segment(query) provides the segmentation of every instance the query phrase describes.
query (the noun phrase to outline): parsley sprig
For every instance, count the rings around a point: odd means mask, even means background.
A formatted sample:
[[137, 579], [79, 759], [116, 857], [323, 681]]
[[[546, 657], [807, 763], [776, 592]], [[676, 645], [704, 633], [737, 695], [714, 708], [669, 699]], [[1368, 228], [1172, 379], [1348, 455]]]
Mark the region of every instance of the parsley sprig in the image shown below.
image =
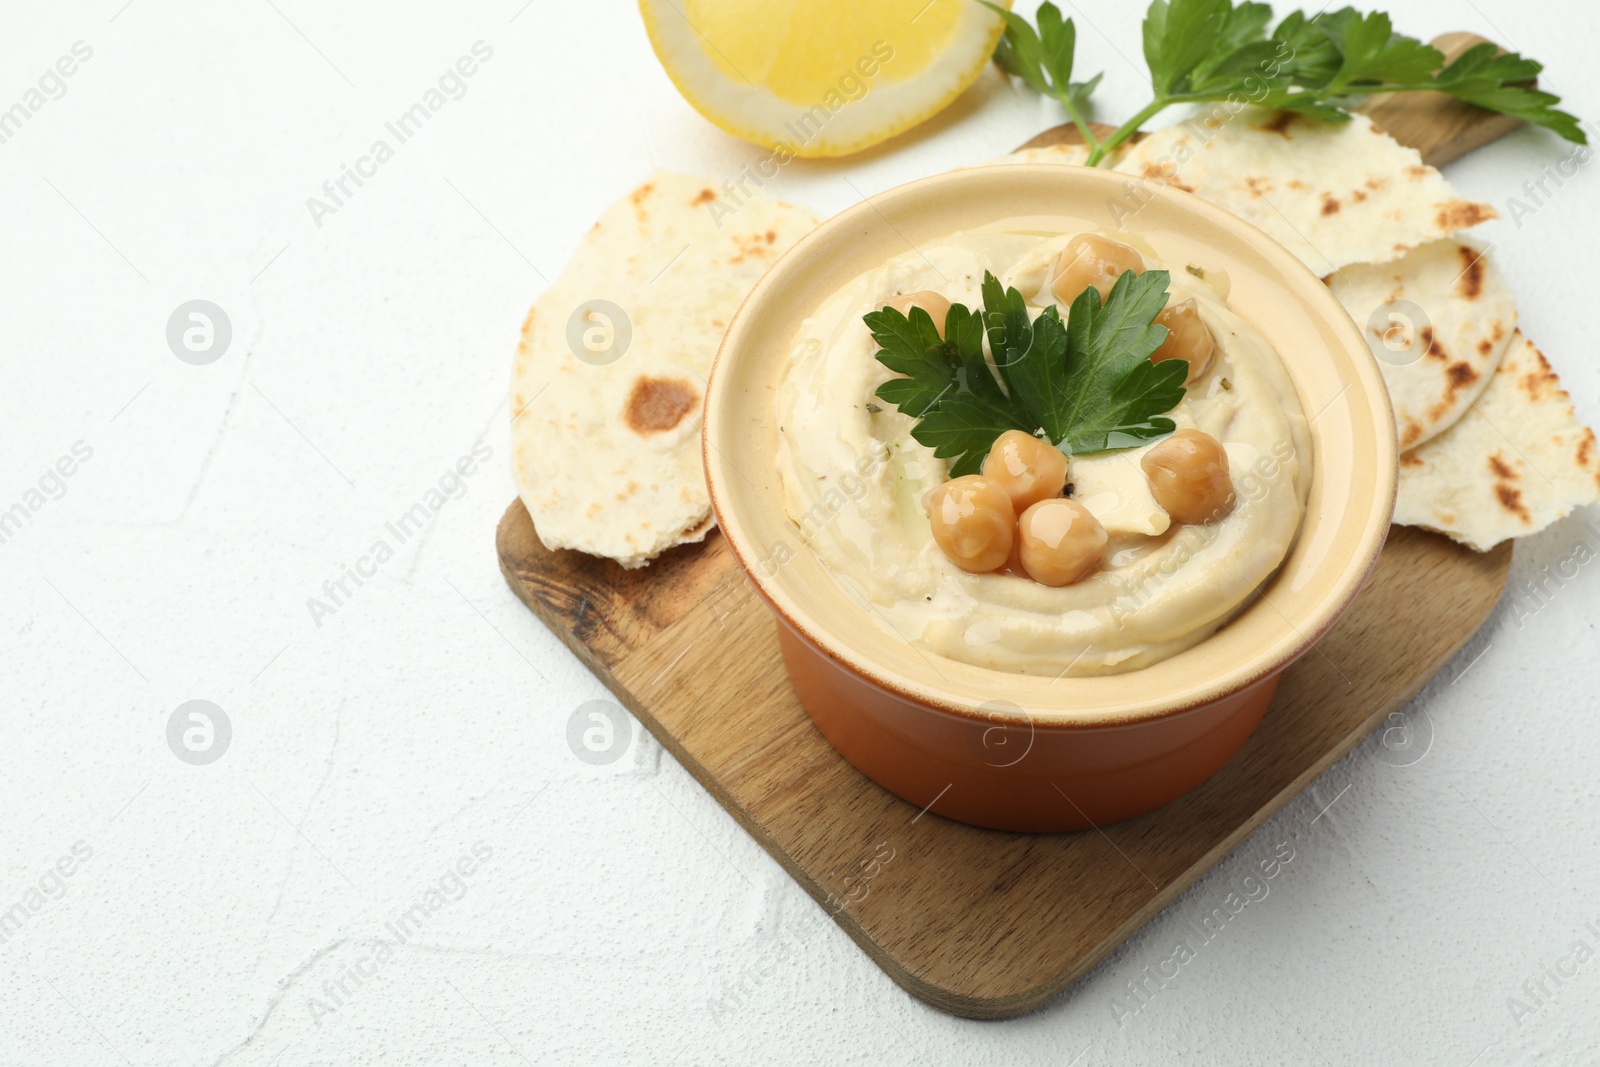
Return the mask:
[[[1012, 428], [1043, 436], [1069, 456], [1129, 447], [1172, 432], [1176, 424], [1163, 416], [1182, 400], [1188, 364], [1181, 359], [1150, 363], [1149, 356], [1166, 340], [1167, 329], [1153, 322], [1167, 302], [1168, 273], [1153, 269], [1142, 274], [1126, 271], [1111, 288], [1103, 304], [1097, 290], [1090, 286], [1074, 300], [1063, 323], [1058, 306], [1049, 306], [1031, 320], [1023, 296], [985, 272], [982, 313], [952, 303], [942, 339], [927, 311], [914, 306], [908, 316], [888, 306], [863, 317], [880, 349], [875, 358], [902, 376], [881, 384], [875, 395], [916, 419], [911, 437], [951, 462], [951, 476], [976, 473], [994, 440]], [[993, 361], [986, 357], [983, 345], [986, 336]]]
[[1389, 15], [1379, 11], [1363, 15], [1351, 8], [1311, 15], [1294, 10], [1268, 31], [1273, 15], [1269, 4], [1226, 0], [1152, 0], [1143, 24], [1143, 46], [1154, 95], [1150, 103], [1111, 134], [1098, 138], [1088, 120], [1089, 98], [1100, 77], [1074, 83], [1075, 27], [1050, 1], [1038, 7], [1037, 29], [1021, 16], [980, 0], [1003, 16], [1007, 26], [995, 54], [996, 62], [1037, 91], [1059, 99], [1091, 150], [1088, 163], [1096, 166], [1158, 113], [1173, 105], [1241, 100], [1269, 109], [1301, 112], [1328, 121], [1348, 121], [1348, 107], [1365, 95], [1429, 89], [1550, 129], [1571, 142], [1588, 143], [1576, 117], [1557, 108], [1559, 97], [1531, 86], [1543, 65], [1516, 53], [1499, 54], [1493, 43], [1476, 44], [1447, 65], [1439, 49], [1394, 31]]

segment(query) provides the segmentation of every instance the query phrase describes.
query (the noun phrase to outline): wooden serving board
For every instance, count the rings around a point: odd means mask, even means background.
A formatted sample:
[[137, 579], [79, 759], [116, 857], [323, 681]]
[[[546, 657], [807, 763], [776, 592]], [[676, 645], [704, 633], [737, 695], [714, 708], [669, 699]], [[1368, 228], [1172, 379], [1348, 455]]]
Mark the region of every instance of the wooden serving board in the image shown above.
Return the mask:
[[[1511, 557], [1509, 542], [1482, 556], [1433, 534], [1396, 526], [1365, 590], [1335, 628], [1286, 673], [1266, 718], [1242, 751], [1206, 784], [1154, 813], [1093, 832], [1030, 836], [976, 828], [919, 811], [859, 774], [817, 732], [791, 691], [779, 654], [774, 622], [715, 531], [701, 544], [675, 548], [646, 569], [627, 571], [607, 560], [543, 547], [522, 504], [514, 500], [499, 524], [496, 543], [502, 570], [513, 591], [581, 658], [651, 732], [899, 985], [941, 1010], [974, 1018], [1004, 1018], [1033, 1009], [1058, 994], [1152, 917], [1420, 689], [1482, 624], [1505, 584]], [[1384, 122], [1435, 162], [1449, 159], [1505, 130], [1484, 136], [1485, 117], [1426, 93], [1389, 102]], [[1076, 136], [1057, 129], [1029, 143], [1051, 143]]]
[[[947, 1012], [977, 1018], [1005, 1018], [1042, 1005], [1140, 927], [1413, 695], [1474, 633], [1500, 596], [1511, 557], [1510, 543], [1481, 556], [1434, 534], [1396, 526], [1365, 591], [1336, 627], [1287, 673], [1267, 717], [1239, 755], [1205, 785], [1154, 813], [1096, 832], [1032, 835], [985, 830], [923, 814], [849, 766], [817, 731], [792, 693], [779, 654], [774, 621], [715, 532], [702, 544], [675, 549], [646, 569], [627, 571], [607, 560], [543, 548], [521, 503], [514, 501], [501, 520], [497, 540], [502, 569], [513, 590], [584, 661], [649, 730], [900, 986]], [[891, 851], [894, 857], [862, 885], [862, 864]]]

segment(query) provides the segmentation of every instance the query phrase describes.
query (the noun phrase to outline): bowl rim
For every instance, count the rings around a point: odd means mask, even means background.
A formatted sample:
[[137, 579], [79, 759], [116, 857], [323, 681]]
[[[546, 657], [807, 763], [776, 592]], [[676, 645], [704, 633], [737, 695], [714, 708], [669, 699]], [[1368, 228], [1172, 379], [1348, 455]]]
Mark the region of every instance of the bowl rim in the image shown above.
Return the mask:
[[[1320, 604], [1310, 628], [1295, 628], [1299, 639], [1265, 662], [1241, 664], [1193, 691], [1128, 707], [1088, 711], [1063, 708], [1010, 710], [959, 700], [933, 684], [908, 682], [879, 669], [795, 602], [767, 570], [730, 501], [718, 410], [729, 389], [725, 380], [755, 316], [815, 249], [840, 233], [886, 227], [905, 241], [884, 210], [949, 184], [1045, 176], [1051, 181], [1101, 183], [1108, 196], [1123, 190], [1128, 174], [1047, 162], [1043, 164], [998, 164], [963, 168], [907, 182], [869, 197], [827, 219], [780, 256], [746, 296], [726, 329], [708, 377], [702, 419], [702, 455], [711, 505], [725, 541], [759, 597], [812, 648], [865, 681], [924, 708], [989, 725], [1008, 722], [1052, 729], [1094, 730], [1172, 718], [1204, 708], [1283, 670], [1311, 649], [1349, 607], [1375, 566], [1389, 532], [1398, 481], [1398, 450], [1389, 395], [1375, 359], [1357, 327], [1320, 278], [1272, 238], [1231, 213], [1192, 194], [1156, 183], [1142, 194], [1225, 231], [1278, 268], [1282, 293], [1341, 339], [1356, 373], [1339, 395], [1360, 385], [1359, 396], [1373, 409], [1375, 490], [1371, 509], [1350, 554], [1342, 557], [1352, 563], [1337, 594]], [[1246, 611], [1270, 587], [1308, 537], [1309, 508], [1289, 553], [1240, 611]], [[964, 664], [1007, 679], [1047, 677]], [[1192, 648], [1203, 648], [1237, 621], [1232, 618]], [[1101, 679], [1124, 678], [1161, 665], [1157, 663], [1122, 674], [1095, 676]], [[1321, 477], [1322, 454], [1314, 454], [1313, 478]], [[1286, 359], [1285, 367], [1299, 392], [1302, 383]], [[945, 663], [961, 663], [927, 650]]]

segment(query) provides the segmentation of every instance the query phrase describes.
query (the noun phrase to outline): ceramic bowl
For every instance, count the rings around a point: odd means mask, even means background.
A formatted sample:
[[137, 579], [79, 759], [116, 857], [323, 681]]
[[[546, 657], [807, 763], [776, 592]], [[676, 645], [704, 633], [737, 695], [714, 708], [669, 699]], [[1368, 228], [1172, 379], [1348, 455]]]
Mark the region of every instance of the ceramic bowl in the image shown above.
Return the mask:
[[973, 666], [910, 646], [861, 609], [804, 544], [782, 505], [771, 404], [793, 340], [804, 319], [845, 282], [897, 255], [957, 232], [1018, 217], [1038, 217], [1049, 231], [1114, 230], [1127, 209], [1125, 175], [1061, 165], [1009, 165], [961, 170], [900, 186], [837, 214], [792, 248], [753, 289], [727, 331], [708, 384], [704, 428], [705, 464], [715, 516], [734, 555], [777, 619], [780, 645], [795, 692], [820, 731], [858, 769], [917, 808], [980, 826], [1019, 831], [1062, 831], [1096, 826], [1151, 811], [1201, 784], [1238, 752], [1264, 715], [1282, 672], [1316, 642], [1351, 603], [1379, 555], [1389, 526], [1396, 484], [1396, 444], [1387, 392], [1373, 357], [1352, 321], [1317, 277], [1262, 232], [1190, 194], [1159, 188], [1125, 225], [1172, 262], [1194, 262], [1229, 273], [1231, 307], [1265, 336], [1285, 362], [1311, 426], [1313, 475], [1302, 529], [1286, 560], [1254, 601], [1207, 640], [1159, 663], [1118, 675], [1049, 679]]

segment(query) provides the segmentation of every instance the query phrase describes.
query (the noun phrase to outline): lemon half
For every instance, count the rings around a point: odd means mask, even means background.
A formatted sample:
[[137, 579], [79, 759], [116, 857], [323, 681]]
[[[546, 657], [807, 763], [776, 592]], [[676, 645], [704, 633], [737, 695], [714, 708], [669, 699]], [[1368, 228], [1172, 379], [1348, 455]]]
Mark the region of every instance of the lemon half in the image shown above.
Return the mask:
[[639, 0], [651, 44], [672, 81], [689, 103], [716, 125], [740, 138], [800, 157], [840, 156], [865, 149], [917, 124], [946, 107], [980, 75], [1004, 29], [1002, 17], [973, 0]]

